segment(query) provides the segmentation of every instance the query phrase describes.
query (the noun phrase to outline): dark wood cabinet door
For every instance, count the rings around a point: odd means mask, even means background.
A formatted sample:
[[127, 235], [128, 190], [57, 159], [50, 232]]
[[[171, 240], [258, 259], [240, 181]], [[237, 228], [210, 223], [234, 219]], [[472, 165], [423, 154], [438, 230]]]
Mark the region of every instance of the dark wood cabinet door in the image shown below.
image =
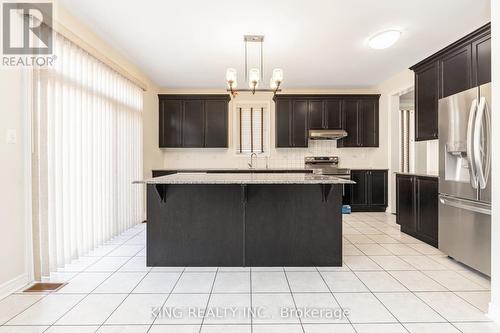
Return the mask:
[[378, 205], [387, 206], [387, 185], [388, 187], [387, 180], [387, 171], [383, 170], [370, 170], [368, 178], [369, 180], [369, 185], [368, 189], [369, 197], [369, 205]]
[[359, 118], [358, 120], [359, 124], [358, 129], [359, 133], [358, 135], [360, 138], [359, 146], [366, 147], [379, 147], [379, 127], [378, 104], [378, 99], [374, 100], [358, 100], [358, 112]]
[[184, 111], [182, 129], [182, 139], [183, 147], [203, 147], [204, 143], [204, 123], [203, 100], [184, 100]]
[[438, 99], [452, 95], [486, 83], [491, 82], [491, 26], [489, 22], [480, 28], [411, 67], [415, 74], [415, 141], [438, 139]]
[[438, 84], [438, 62], [433, 62], [415, 71], [415, 105], [416, 109], [415, 116], [415, 140], [418, 141], [434, 139], [438, 139], [438, 101], [439, 97]]
[[472, 64], [473, 76], [473, 86], [479, 86], [483, 84], [491, 82], [491, 35], [487, 35], [473, 42], [472, 44], [473, 66]]
[[348, 135], [344, 138], [337, 141], [337, 147], [359, 147], [359, 137], [358, 104], [356, 100], [345, 100], [342, 102], [343, 124], [343, 128], [347, 131]]
[[285, 99], [281, 99], [276, 101], [276, 136], [275, 134], [276, 144], [275, 142], [276, 147], [281, 148], [291, 147], [291, 115], [292, 109], [291, 105], [291, 100]]
[[292, 147], [307, 147], [308, 145], [308, 100], [294, 100], [292, 108]]
[[470, 89], [472, 86], [472, 56], [471, 45], [469, 44], [453, 50], [442, 57], [440, 61], [440, 72], [441, 92], [440, 97], [442, 98]]
[[414, 182], [414, 176], [400, 175], [396, 176], [397, 212], [397, 223], [401, 225], [403, 231], [412, 232], [416, 232], [417, 230], [415, 211]]
[[308, 104], [309, 110], [309, 128], [312, 129], [323, 129], [324, 127], [323, 101], [321, 100], [309, 100]]
[[422, 237], [429, 243], [432, 245], [437, 246], [438, 238], [438, 178], [422, 177], [415, 177], [416, 185], [415, 184], [416, 191], [416, 217], [418, 222], [417, 227], [418, 234]]
[[204, 110], [205, 114], [204, 145], [206, 148], [228, 147], [228, 132], [227, 119], [228, 113], [226, 101], [220, 101], [214, 100], [212, 101], [205, 101]]
[[342, 102], [339, 98], [338, 100], [333, 99], [331, 100], [326, 100], [324, 103], [324, 127], [327, 129], [342, 129]]
[[351, 170], [351, 180], [357, 183], [351, 186], [350, 195], [351, 195], [350, 202], [351, 205], [368, 205], [367, 186], [368, 186], [367, 177], [367, 172], [369, 171], [363, 170]]
[[159, 147], [180, 147], [182, 144], [182, 129], [181, 125], [182, 121], [182, 102], [177, 100], [160, 100], [160, 108], [159, 121], [160, 125], [159, 132]]

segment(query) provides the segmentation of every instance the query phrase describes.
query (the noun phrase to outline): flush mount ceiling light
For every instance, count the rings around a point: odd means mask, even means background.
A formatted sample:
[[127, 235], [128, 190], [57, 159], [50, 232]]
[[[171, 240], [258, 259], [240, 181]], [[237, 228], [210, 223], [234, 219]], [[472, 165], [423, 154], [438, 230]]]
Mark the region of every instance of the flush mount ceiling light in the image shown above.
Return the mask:
[[401, 31], [395, 30], [388, 30], [377, 34], [373, 36], [369, 39], [368, 44], [371, 48], [376, 49], [384, 49], [389, 47], [396, 43], [399, 39], [401, 35]]
[[[248, 81], [249, 89], [237, 89], [237, 71], [233, 68], [227, 68], [226, 73], [227, 90], [234, 98], [238, 92], [245, 91], [251, 91], [253, 95], [256, 92], [272, 92], [275, 94], [280, 91], [281, 91], [280, 86], [283, 80], [283, 70], [279, 68], [273, 69], [272, 76], [270, 80], [270, 85], [268, 89], [257, 88], [263, 79], [263, 47], [264, 35], [244, 35], [245, 51], [245, 81]], [[260, 68], [253, 67], [255, 68], [248, 69], [248, 43], [258, 43], [260, 47]]]

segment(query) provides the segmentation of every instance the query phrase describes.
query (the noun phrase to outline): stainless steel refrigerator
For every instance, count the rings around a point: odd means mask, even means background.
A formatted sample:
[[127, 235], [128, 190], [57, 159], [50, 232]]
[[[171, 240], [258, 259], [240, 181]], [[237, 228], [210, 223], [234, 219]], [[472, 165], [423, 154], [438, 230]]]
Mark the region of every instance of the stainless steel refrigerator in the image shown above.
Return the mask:
[[489, 276], [491, 269], [491, 137], [491, 84], [487, 84], [439, 100], [439, 244], [439, 248], [449, 256]]

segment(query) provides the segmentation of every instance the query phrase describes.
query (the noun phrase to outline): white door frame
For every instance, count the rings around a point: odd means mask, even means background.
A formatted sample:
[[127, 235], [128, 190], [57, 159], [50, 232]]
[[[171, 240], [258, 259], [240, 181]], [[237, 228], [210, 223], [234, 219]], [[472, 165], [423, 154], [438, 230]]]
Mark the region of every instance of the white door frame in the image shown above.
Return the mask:
[[[400, 100], [399, 100], [400, 96], [414, 90], [415, 88], [413, 84], [396, 90], [389, 94], [389, 113], [388, 117], [390, 126], [389, 137], [389, 152], [388, 156], [389, 174], [389, 183], [390, 189], [389, 193], [391, 193], [389, 205], [390, 213], [396, 213], [396, 184], [394, 171], [395, 172], [399, 171], [400, 156], [399, 141], [399, 121], [394, 122], [395, 119], [399, 119]], [[393, 165], [394, 158], [397, 158], [397, 163]], [[397, 126], [398, 130], [394, 130]]]

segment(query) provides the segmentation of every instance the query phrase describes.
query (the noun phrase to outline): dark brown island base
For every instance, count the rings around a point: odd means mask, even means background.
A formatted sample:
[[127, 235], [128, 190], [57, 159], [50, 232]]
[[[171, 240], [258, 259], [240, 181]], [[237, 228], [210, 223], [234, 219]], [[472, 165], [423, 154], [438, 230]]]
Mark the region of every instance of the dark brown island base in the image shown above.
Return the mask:
[[213, 174], [204, 173], [188, 174], [177, 173], [144, 181], [147, 185], [147, 266], [342, 266], [342, 221], [341, 210], [343, 186], [348, 186], [354, 182], [335, 177], [302, 173], [235, 173]]

